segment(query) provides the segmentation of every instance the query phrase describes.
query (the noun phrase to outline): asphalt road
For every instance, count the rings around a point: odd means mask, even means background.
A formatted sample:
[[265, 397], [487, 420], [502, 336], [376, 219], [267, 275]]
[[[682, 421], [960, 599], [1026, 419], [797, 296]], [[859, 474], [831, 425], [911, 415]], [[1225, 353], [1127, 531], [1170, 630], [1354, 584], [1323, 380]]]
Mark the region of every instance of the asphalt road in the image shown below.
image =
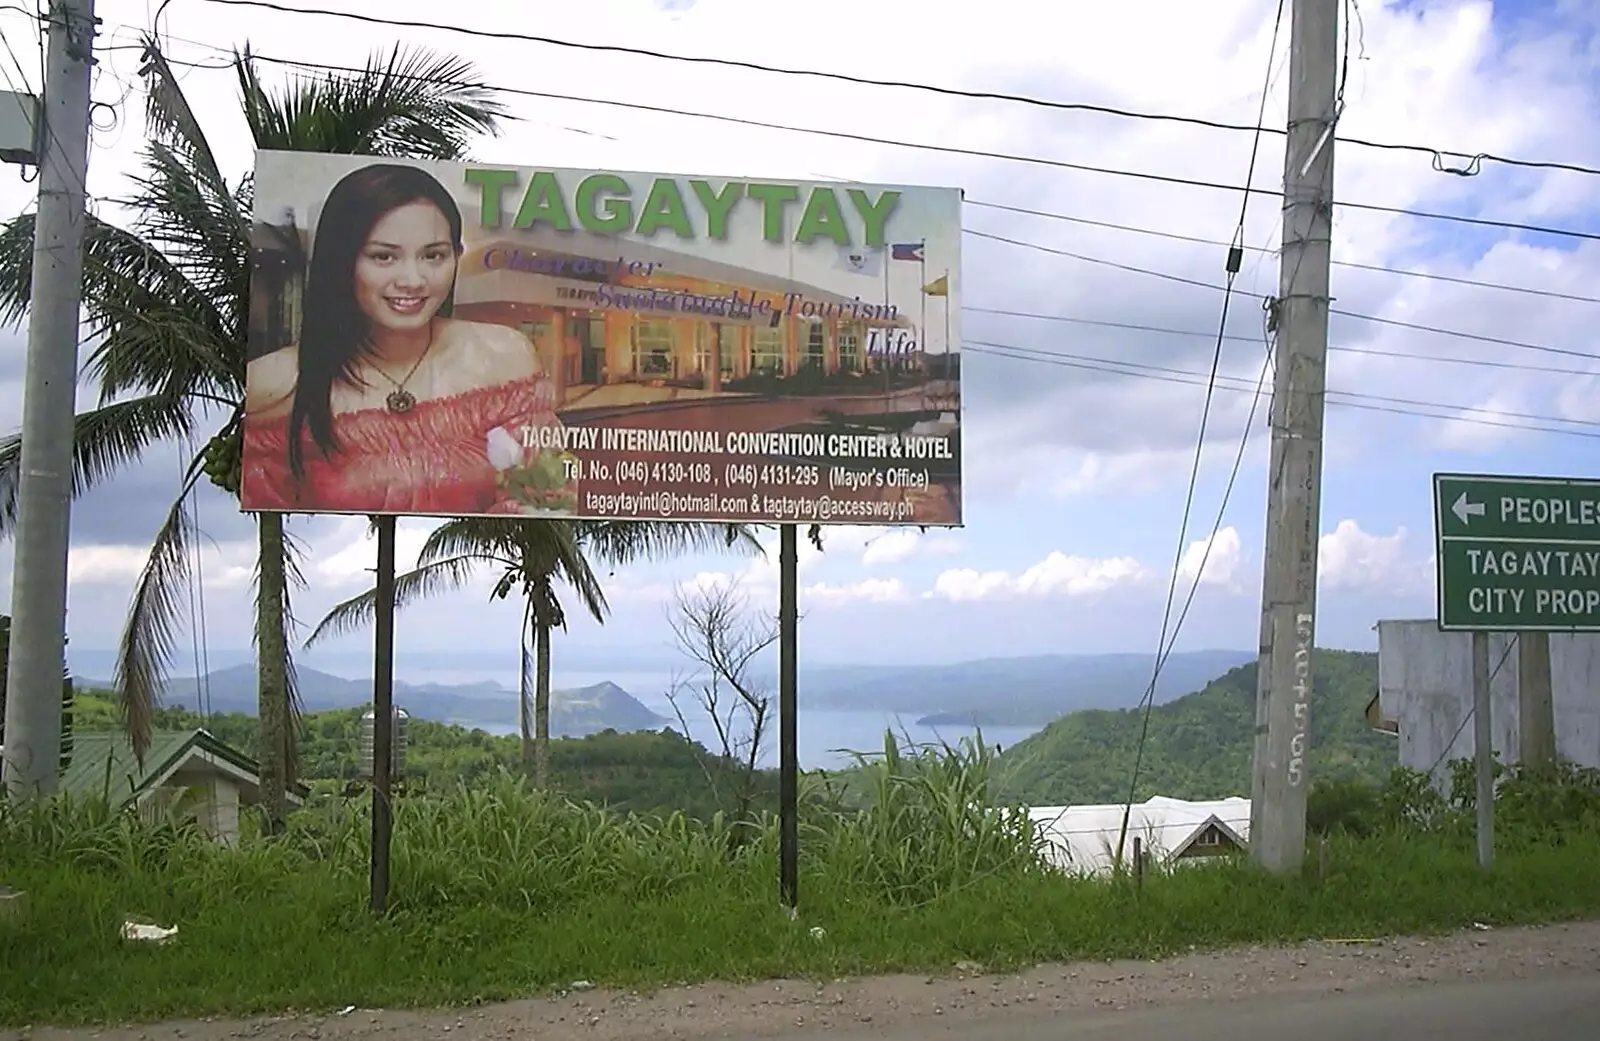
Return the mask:
[[1195, 1002], [1118, 1012], [1061, 1012], [1047, 1016], [1004, 1013], [976, 1021], [924, 1024], [885, 1031], [865, 1029], [828, 1032], [833, 1041], [909, 1041], [959, 1037], [964, 1041], [1333, 1041], [1595, 1041], [1600, 1038], [1600, 974], [1590, 972], [1519, 980], [1428, 984], [1283, 999], [1265, 998], [1219, 1002]]

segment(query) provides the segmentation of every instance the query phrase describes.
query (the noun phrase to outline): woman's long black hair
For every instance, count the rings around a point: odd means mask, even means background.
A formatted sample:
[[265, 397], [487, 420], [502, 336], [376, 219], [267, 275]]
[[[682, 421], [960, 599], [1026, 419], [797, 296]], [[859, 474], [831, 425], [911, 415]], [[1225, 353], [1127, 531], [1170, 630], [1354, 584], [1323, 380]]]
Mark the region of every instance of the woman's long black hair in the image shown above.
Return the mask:
[[[288, 425], [288, 464], [295, 477], [304, 477], [302, 433], [308, 429], [313, 442], [326, 458], [337, 450], [330, 395], [335, 381], [354, 386], [356, 362], [370, 351], [369, 319], [359, 307], [354, 292], [355, 267], [360, 252], [376, 223], [392, 209], [423, 200], [437, 205], [447, 220], [456, 254], [463, 252], [463, 220], [458, 204], [439, 181], [421, 168], [399, 164], [371, 164], [345, 175], [327, 195], [316, 228], [303, 297], [303, 317], [298, 349], [298, 377]], [[452, 313], [454, 286], [437, 313], [443, 317]]]

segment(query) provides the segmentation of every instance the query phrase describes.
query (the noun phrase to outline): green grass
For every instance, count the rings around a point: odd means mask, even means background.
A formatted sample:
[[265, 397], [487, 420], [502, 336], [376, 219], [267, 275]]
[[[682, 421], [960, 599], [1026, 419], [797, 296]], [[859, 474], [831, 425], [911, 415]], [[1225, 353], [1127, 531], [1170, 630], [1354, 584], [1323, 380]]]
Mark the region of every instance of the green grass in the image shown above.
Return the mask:
[[[1384, 827], [1362, 837], [1332, 836], [1327, 878], [1283, 879], [1234, 864], [1153, 874], [1141, 885], [1069, 878], [1044, 871], [1029, 853], [1029, 827], [1015, 811], [983, 810], [985, 762], [971, 751], [875, 765], [867, 812], [833, 810], [808, 793], [799, 922], [790, 922], [777, 899], [775, 830], [738, 831], [722, 821], [634, 819], [537, 796], [506, 777], [482, 789], [400, 804], [395, 843], [392, 916], [378, 921], [367, 914], [366, 818], [357, 805], [327, 802], [300, 814], [286, 837], [225, 849], [172, 825], [150, 826], [91, 805], [0, 810], [0, 879], [29, 893], [26, 913], [0, 923], [0, 1024], [85, 1023], [279, 1011], [453, 1004], [529, 995], [578, 981], [642, 987], [675, 982], [945, 969], [966, 959], [999, 969], [1045, 960], [1156, 955], [1242, 943], [1437, 931], [1482, 922], [1503, 925], [1600, 916], [1600, 832], [1592, 824], [1524, 840], [1511, 828], [1492, 878], [1480, 872], [1458, 819], [1405, 833]], [[128, 913], [181, 929], [167, 945], [123, 943], [117, 934]]]

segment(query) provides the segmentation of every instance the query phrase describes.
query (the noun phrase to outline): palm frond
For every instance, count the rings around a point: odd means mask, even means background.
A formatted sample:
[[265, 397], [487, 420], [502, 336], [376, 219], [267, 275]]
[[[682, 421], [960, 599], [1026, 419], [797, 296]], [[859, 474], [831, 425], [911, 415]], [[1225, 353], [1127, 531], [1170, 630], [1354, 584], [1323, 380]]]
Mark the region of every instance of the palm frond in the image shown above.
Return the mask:
[[519, 566], [514, 558], [519, 544], [519, 521], [507, 518], [453, 518], [434, 529], [423, 543], [418, 556], [418, 565], [423, 566], [449, 557], [472, 556], [506, 566]]
[[235, 193], [226, 182], [211, 183], [189, 157], [157, 140], [145, 147], [142, 172], [129, 178], [134, 189], [127, 201], [137, 214], [134, 227], [148, 243], [161, 251], [204, 294], [220, 302], [234, 331], [242, 330], [247, 319], [250, 249], [250, 213], [240, 209]]
[[[396, 576], [396, 610], [400, 609], [420, 599], [459, 588], [468, 581], [483, 559], [472, 554], [438, 560]], [[372, 623], [376, 612], [376, 591], [375, 586], [332, 607], [302, 645], [307, 649], [320, 642], [356, 631]]]
[[147, 561], [136, 584], [132, 602], [118, 650], [115, 678], [125, 728], [140, 766], [150, 743], [153, 712], [158, 706], [175, 642], [174, 630], [184, 602], [182, 596], [190, 571], [189, 549], [194, 533], [186, 500], [198, 476], [200, 459], [196, 457], [188, 466], [179, 493], [153, 543]]
[[[86, 214], [83, 278], [84, 340], [99, 343], [85, 364], [85, 374], [98, 379], [103, 402], [130, 390], [146, 392], [162, 387], [173, 393], [209, 393], [237, 399], [242, 394], [243, 358], [232, 358], [229, 346], [243, 333], [236, 314], [220, 309], [214, 297], [203, 291], [157, 247], [134, 234]], [[0, 226], [0, 321], [13, 326], [21, 322], [31, 304], [34, 214], [22, 214]]]
[[[128, 464], [137, 461], [150, 446], [191, 432], [193, 419], [185, 400], [160, 393], [127, 400], [78, 414], [74, 422], [74, 497], [103, 481]], [[20, 483], [21, 435], [12, 435], [0, 441], [0, 536], [11, 530], [16, 522], [18, 492]]]
[[192, 158], [195, 166], [213, 184], [223, 183], [221, 171], [204, 132], [188, 103], [177, 78], [161, 51], [159, 42], [152, 32], [142, 35], [143, 52], [140, 73], [146, 80], [146, 126], [155, 139], [181, 149]]
[[386, 55], [372, 54], [361, 73], [296, 78], [275, 95], [261, 84], [248, 48], [235, 62], [243, 106], [257, 148], [444, 159], [462, 159], [473, 136], [497, 134], [501, 120], [512, 118], [491, 89], [479, 80], [472, 62], [420, 48], [407, 50], [397, 45]]
[[759, 555], [765, 552], [753, 529], [747, 525], [643, 521], [599, 521], [579, 523], [578, 535], [586, 550], [599, 561], [612, 566], [620, 566], [640, 561], [700, 552], [731, 551]]

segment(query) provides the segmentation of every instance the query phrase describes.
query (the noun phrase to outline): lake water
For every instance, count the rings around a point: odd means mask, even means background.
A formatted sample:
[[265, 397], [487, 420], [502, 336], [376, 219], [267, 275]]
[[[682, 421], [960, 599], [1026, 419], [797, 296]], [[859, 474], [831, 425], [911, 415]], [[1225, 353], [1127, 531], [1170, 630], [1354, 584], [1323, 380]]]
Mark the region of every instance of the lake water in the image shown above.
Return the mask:
[[[802, 682], [797, 738], [800, 763], [804, 769], [836, 769], [854, 764], [848, 752], [882, 753], [885, 728], [893, 729], [902, 747], [909, 741], [916, 744], [946, 742], [953, 744], [976, 733], [975, 728], [959, 726], [924, 727], [916, 723], [917, 716], [863, 710], [807, 709]], [[552, 675], [552, 687], [570, 689], [611, 681], [624, 689], [648, 709], [668, 719], [675, 730], [680, 728], [667, 694], [673, 677], [654, 673], [586, 673], [555, 671]], [[402, 681], [412, 683], [466, 684], [492, 681], [514, 691], [516, 674], [406, 669]], [[703, 711], [686, 697], [680, 698], [691, 737], [716, 751], [715, 731]], [[1009, 726], [982, 729], [985, 744], [1007, 748], [1042, 728]], [[765, 768], [777, 766], [777, 706], [774, 694], [760, 761]], [[502, 727], [485, 727], [493, 733], [516, 733], [514, 721]]]

